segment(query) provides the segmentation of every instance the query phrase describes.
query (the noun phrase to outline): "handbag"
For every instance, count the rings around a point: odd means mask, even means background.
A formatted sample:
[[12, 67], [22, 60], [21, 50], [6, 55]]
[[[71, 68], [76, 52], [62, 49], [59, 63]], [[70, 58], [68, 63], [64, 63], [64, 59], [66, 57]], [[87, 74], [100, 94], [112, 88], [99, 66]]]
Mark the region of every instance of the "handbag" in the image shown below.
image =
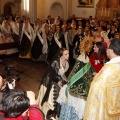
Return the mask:
[[[41, 114], [43, 118], [43, 120], [45, 120], [45, 116], [42, 110], [34, 106], [30, 106], [29, 109], [32, 108], [33, 108], [41, 113]], [[29, 118], [29, 116], [27, 120], [31, 120]]]

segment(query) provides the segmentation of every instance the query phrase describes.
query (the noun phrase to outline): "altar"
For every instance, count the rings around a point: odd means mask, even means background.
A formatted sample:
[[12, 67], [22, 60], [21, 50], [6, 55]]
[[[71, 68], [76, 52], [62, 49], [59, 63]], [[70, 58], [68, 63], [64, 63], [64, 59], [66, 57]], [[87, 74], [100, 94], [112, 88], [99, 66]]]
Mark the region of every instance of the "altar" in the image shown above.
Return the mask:
[[104, 20], [104, 19], [108, 20], [112, 20], [116, 18], [120, 19], [120, 0], [99, 0], [96, 6], [96, 15], [95, 16], [96, 18]]

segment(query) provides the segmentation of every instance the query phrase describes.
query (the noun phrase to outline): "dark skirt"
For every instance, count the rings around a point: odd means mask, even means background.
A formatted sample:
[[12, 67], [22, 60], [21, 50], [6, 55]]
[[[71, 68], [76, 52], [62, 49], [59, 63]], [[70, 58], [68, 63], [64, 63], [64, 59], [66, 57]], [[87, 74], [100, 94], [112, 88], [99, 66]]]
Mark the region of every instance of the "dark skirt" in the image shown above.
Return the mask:
[[42, 50], [43, 46], [41, 42], [38, 37], [37, 35], [36, 37], [31, 50], [31, 55], [33, 59], [38, 59], [42, 53]]
[[31, 43], [27, 36], [24, 34], [23, 35], [20, 46], [19, 47], [19, 55], [24, 56], [25, 56], [30, 52], [31, 48]]

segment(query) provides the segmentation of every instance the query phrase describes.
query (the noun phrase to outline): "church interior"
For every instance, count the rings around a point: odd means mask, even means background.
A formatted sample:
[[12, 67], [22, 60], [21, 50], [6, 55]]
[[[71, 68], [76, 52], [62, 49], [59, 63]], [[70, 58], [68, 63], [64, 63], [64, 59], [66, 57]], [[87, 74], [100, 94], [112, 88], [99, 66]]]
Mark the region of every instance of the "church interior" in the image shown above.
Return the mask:
[[[0, 23], [3, 24], [1, 23], [5, 20], [5, 16], [13, 15], [15, 20], [16, 17], [20, 17], [22, 20], [22, 16], [30, 17], [29, 18], [33, 24], [38, 17], [41, 20], [45, 18], [49, 15], [53, 18], [55, 18], [59, 15], [62, 19], [67, 20], [70, 15], [71, 17], [74, 13], [77, 19], [81, 19], [83, 18], [88, 19], [90, 15], [94, 17], [96, 16], [96, 11], [101, 14], [101, 11], [99, 10], [103, 9], [103, 16], [101, 17], [103, 20], [104, 16], [104, 8], [100, 7], [102, 6], [101, 0], [96, 0], [92, 2], [92, 7], [86, 6], [84, 6], [80, 7], [79, 5], [80, 3], [76, 0], [63, 0], [65, 1], [59, 0], [16, 0], [0, 0], [0, 6], [1, 4], [0, 13]], [[44, 71], [43, 67], [46, 68], [46, 64], [44, 62], [37, 64], [36, 62], [30, 63], [30, 61], [19, 59], [17, 57], [11, 56], [4, 56], [3, 54], [4, 52], [2, 51], [0, 52], [1, 56], [2, 63], [0, 64], [1, 68], [0, 72], [1, 74], [4, 73], [5, 66], [3, 66], [4, 62], [7, 66], [12, 66], [16, 69], [23, 72], [24, 73], [19, 76], [21, 76], [21, 80], [16, 84], [18, 88], [20, 88], [24, 90], [32, 90], [37, 94], [38, 94], [38, 90], [40, 83], [40, 81], [45, 70]], [[6, 44], [0, 43], [0, 50], [6, 49], [6, 48], [14, 46], [18, 47], [19, 46], [15, 43], [14, 45], [13, 43], [8, 45], [8, 43]], [[33, 70], [34, 69], [28, 70], [29, 69], [28, 67], [33, 68], [31, 67], [32, 65], [36, 66], [36, 64], [39, 66]], [[30, 75], [30, 74], [34, 72], [36, 74], [35, 77]], [[37, 70], [39, 67], [40, 68], [39, 75]], [[13, 69], [13, 74], [17, 74]], [[24, 71], [24, 67], [26, 67], [25, 69]], [[41, 68], [42, 65], [42, 70]], [[27, 76], [32, 76], [30, 77]], [[98, 9], [97, 7], [98, 5]], [[33, 84], [33, 88], [32, 86]]]
[[[54, 18], [58, 17], [59, 15], [62, 19], [67, 20], [71, 15], [75, 14], [76, 18], [84, 18], [86, 19], [90, 17], [88, 16], [93, 16], [94, 18], [96, 17], [100, 19], [106, 19], [111, 20], [117, 17], [119, 17], [120, 12], [119, 14], [120, 1], [118, 0], [109, 0], [111, 1], [103, 0], [66, 0], [65, 1], [59, 0], [32, 0], [28, 1], [22, 0], [3, 0], [5, 1], [0, 0], [0, 6], [1, 4], [0, 12], [1, 18], [0, 16], [1, 20], [3, 16], [1, 15], [8, 15], [13, 14], [15, 18], [17, 16], [23, 17], [22, 16], [24, 15], [30, 18], [31, 20], [31, 22], [33, 22], [38, 18], [42, 19], [47, 17], [49, 15]], [[85, 1], [86, 3], [87, 4], [82, 3], [81, 5], [82, 1]]]
[[[79, 48], [81, 40], [83, 40], [86, 36], [95, 38], [96, 36], [100, 36], [97, 38], [103, 38], [107, 49], [107, 45], [109, 45], [111, 39], [116, 37], [120, 39], [120, 0], [0, 0], [0, 74], [2, 75], [6, 74], [6, 68], [10, 72], [10, 76], [14, 77], [19, 74], [20, 80], [16, 81], [16, 88], [21, 90], [28, 91], [32, 90], [36, 95], [36, 99], [38, 95], [41, 83], [41, 81], [48, 66], [51, 62], [59, 50], [57, 50], [63, 47], [68, 49], [70, 54], [69, 57], [69, 69], [66, 76], [68, 76], [72, 69], [75, 64], [75, 61], [80, 54]], [[51, 41], [54, 39], [58, 46], [56, 47]], [[57, 32], [60, 33], [58, 38], [56, 40], [54, 35], [58, 36]], [[76, 34], [78, 34], [78, 38], [74, 38]], [[22, 41], [25, 40], [25, 42]]]

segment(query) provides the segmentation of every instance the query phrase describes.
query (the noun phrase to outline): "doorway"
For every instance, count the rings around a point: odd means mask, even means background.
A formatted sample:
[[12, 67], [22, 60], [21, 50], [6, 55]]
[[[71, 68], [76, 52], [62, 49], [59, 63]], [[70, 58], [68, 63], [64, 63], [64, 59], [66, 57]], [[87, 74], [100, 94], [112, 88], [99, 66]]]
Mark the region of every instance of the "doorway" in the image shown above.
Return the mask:
[[12, 6], [14, 6], [14, 3], [10, 2], [9, 2], [5, 4], [4, 9], [4, 15], [7, 16], [11, 15], [12, 13]]
[[54, 18], [58, 17], [56, 16], [61, 16], [59, 17], [63, 18], [63, 8], [61, 4], [57, 2], [58, 3], [53, 3], [50, 8], [50, 14], [49, 12], [50, 16], [52, 16]]

